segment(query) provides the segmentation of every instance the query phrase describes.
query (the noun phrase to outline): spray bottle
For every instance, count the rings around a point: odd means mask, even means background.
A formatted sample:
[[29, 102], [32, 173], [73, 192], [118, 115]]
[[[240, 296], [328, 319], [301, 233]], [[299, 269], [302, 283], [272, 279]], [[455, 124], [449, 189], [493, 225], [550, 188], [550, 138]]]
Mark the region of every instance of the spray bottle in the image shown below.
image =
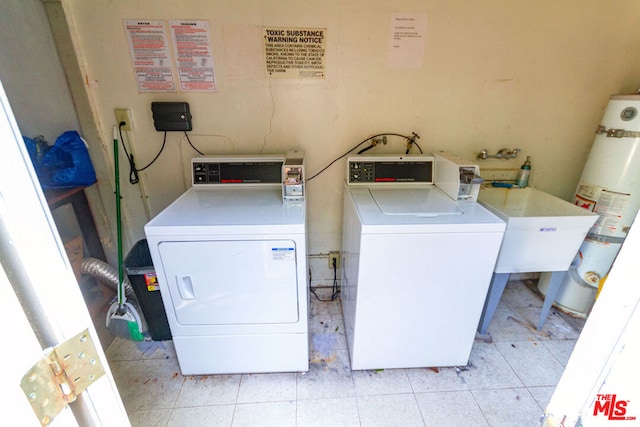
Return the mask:
[[526, 161], [522, 165], [519, 171], [518, 175], [516, 179], [516, 184], [519, 188], [523, 188], [527, 187], [531, 170], [531, 164], [530, 159], [532, 158], [528, 155]]

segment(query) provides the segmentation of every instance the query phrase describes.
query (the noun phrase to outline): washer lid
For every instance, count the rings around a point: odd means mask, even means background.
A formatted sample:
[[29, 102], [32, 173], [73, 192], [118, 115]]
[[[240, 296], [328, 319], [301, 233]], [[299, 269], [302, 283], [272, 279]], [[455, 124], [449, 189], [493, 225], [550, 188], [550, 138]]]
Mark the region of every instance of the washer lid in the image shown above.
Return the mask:
[[435, 217], [443, 215], [458, 215], [464, 212], [455, 202], [439, 191], [435, 191], [431, 188], [369, 188], [370, 193], [381, 212], [387, 215], [408, 215], [424, 217]]
[[346, 203], [353, 203], [357, 219], [361, 226], [362, 233], [373, 234], [430, 232], [451, 232], [455, 233], [466, 232], [504, 232], [506, 223], [477, 202], [471, 202], [453, 203], [462, 210], [461, 214], [421, 215], [407, 213], [416, 209], [410, 209], [401, 202], [398, 203], [397, 212], [404, 212], [404, 214], [388, 214], [382, 211], [371, 190], [410, 190], [438, 193], [446, 199], [450, 200], [441, 190], [432, 185], [399, 187], [395, 186], [380, 187], [350, 186], [345, 184]]

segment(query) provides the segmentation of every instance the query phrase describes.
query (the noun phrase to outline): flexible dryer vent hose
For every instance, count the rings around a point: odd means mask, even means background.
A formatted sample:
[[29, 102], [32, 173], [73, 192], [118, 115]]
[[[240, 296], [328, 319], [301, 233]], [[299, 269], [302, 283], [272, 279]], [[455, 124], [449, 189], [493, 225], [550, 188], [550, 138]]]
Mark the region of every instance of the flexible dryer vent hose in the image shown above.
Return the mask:
[[[119, 276], [117, 270], [107, 263], [99, 259], [88, 257], [83, 260], [81, 267], [81, 272], [97, 279], [111, 288], [117, 291]], [[131, 284], [126, 274], [124, 277], [124, 289], [127, 300], [131, 300], [137, 303], [137, 299]]]

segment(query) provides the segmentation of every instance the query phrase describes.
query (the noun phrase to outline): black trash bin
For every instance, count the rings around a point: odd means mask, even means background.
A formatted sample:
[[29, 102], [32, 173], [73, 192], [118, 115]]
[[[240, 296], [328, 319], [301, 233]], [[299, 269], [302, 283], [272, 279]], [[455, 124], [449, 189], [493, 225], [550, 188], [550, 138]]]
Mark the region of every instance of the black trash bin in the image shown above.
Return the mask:
[[128, 276], [146, 321], [151, 338], [155, 341], [171, 340], [172, 338], [160, 292], [155, 271], [146, 239], [142, 239], [133, 246], [127, 255], [124, 261], [124, 268]]

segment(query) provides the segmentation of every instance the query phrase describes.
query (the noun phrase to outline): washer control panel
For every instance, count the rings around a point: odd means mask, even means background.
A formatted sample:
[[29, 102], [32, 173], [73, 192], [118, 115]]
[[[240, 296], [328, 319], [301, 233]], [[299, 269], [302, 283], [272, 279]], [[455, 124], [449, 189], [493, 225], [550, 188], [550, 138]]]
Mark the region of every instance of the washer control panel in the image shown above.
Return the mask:
[[430, 156], [416, 156], [409, 155], [405, 156], [361, 156], [348, 158], [347, 165], [347, 184], [353, 184], [398, 183], [433, 184], [434, 166], [434, 157]]

